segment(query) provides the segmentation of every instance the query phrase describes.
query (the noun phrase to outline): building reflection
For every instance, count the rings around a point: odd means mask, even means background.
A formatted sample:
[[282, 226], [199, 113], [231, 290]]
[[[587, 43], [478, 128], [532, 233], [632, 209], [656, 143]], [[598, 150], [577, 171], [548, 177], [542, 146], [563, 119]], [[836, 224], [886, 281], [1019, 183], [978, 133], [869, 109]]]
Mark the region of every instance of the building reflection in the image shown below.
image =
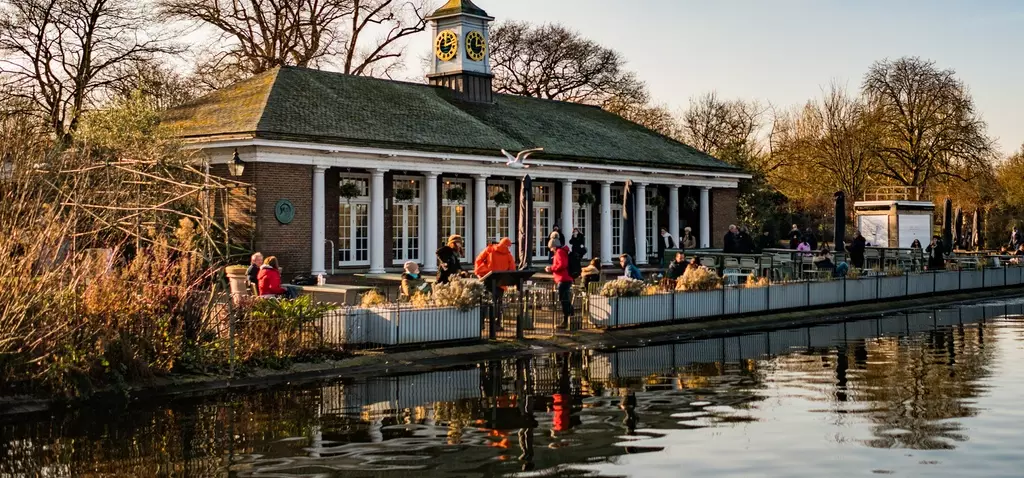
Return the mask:
[[181, 401], [167, 407], [71, 413], [48, 421], [0, 426], [0, 476], [36, 475], [57, 476], [189, 476], [244, 475], [333, 476], [348, 470], [402, 474], [417, 470], [462, 476], [496, 476], [524, 471], [555, 470], [565, 464], [612, 460], [624, 454], [658, 452], [662, 448], [645, 444], [661, 430], [716, 427], [757, 420], [757, 410], [769, 387], [790, 387], [830, 406], [825, 411], [838, 426], [864, 416], [871, 424], [867, 446], [936, 449], [953, 447], [967, 436], [956, 420], [978, 414], [973, 404], [992, 368], [993, 348], [986, 343], [996, 334], [990, 318], [1023, 311], [980, 307], [928, 312], [820, 326], [606, 352], [571, 353], [485, 362], [473, 368], [349, 383], [336, 383], [204, 400]]

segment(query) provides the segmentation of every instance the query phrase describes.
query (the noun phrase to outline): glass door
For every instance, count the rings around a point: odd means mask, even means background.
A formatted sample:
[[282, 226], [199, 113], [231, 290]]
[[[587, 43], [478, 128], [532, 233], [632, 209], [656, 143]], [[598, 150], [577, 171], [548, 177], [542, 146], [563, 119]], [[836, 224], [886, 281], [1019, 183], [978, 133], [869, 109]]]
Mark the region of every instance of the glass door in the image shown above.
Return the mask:
[[547, 259], [549, 256], [548, 242], [550, 234], [554, 225], [553, 218], [554, 206], [553, 185], [545, 183], [534, 185], [534, 191], [533, 195], [534, 201], [534, 213], [535, 260]]
[[343, 187], [346, 183], [354, 184], [359, 192], [357, 196], [351, 198], [341, 197], [339, 205], [339, 236], [337, 261], [340, 267], [369, 265], [369, 217], [368, 213], [370, 204], [369, 189], [369, 180], [365, 177], [343, 177], [340, 182]]
[[394, 264], [403, 264], [407, 261], [420, 261], [420, 215], [421, 211], [420, 180], [416, 178], [395, 178], [393, 185], [394, 196], [393, 215], [393, 240]]

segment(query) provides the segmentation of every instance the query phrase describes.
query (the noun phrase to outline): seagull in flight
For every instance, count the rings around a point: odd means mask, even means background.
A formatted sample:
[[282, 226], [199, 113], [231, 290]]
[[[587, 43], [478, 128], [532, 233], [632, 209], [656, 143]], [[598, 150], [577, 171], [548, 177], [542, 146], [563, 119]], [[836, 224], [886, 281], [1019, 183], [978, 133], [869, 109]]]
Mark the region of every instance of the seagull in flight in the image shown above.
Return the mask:
[[544, 151], [544, 148], [539, 148], [530, 149], [519, 152], [516, 156], [514, 156], [502, 148], [501, 152], [509, 159], [507, 166], [514, 169], [520, 169], [529, 168], [529, 165], [525, 165], [525, 161], [532, 153], [537, 152]]

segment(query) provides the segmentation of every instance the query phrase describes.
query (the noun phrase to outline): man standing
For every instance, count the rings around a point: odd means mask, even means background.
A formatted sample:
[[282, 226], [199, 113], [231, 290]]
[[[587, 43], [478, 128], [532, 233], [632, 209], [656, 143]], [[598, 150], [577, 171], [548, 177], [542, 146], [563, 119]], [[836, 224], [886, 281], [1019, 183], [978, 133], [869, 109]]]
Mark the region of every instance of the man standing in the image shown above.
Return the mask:
[[800, 243], [802, 239], [802, 235], [797, 225], [793, 223], [791, 230], [788, 234], [788, 236], [790, 243], [790, 249], [796, 250]]
[[1010, 237], [1010, 241], [1007, 248], [1011, 251], [1015, 251], [1024, 243], [1024, 239], [1021, 234], [1018, 228], [1014, 227], [1011, 233]]
[[734, 254], [739, 252], [739, 232], [737, 226], [731, 224], [727, 233], [724, 238], [723, 253], [730, 253]]
[[663, 262], [665, 259], [665, 251], [668, 249], [676, 249], [676, 243], [674, 239], [668, 231], [667, 228], [661, 228], [660, 237], [658, 248], [658, 253], [659, 261]]
[[669, 266], [666, 273], [666, 277], [671, 280], [675, 280], [683, 275], [690, 264], [690, 262], [686, 260], [685, 253], [681, 251], [676, 253], [674, 261]]
[[866, 240], [862, 234], [858, 232], [853, 242], [847, 248], [850, 264], [859, 269], [863, 269], [864, 265], [864, 258], [866, 246]]
[[569, 272], [569, 247], [565, 246], [559, 247], [559, 243], [555, 239], [550, 239], [548, 245], [549, 249], [554, 259], [551, 266], [546, 267], [547, 272], [552, 273], [557, 287], [559, 300], [561, 304], [563, 319], [557, 326], [558, 328], [569, 329], [569, 319], [573, 315], [572, 294], [573, 279]]

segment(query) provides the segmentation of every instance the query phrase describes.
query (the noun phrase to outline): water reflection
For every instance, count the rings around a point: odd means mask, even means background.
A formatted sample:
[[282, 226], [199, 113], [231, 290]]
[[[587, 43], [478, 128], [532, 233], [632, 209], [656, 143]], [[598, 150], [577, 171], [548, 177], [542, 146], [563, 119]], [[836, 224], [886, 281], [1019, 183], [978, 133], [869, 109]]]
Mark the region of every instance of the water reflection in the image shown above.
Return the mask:
[[[997, 304], [908, 314], [813, 327], [615, 351], [564, 354], [487, 362], [474, 368], [350, 383], [337, 383], [124, 410], [90, 410], [0, 427], [0, 476], [404, 476], [413, 471], [427, 475], [500, 476], [527, 472], [565, 475], [647, 475], [661, 465], [670, 470], [751, 466], [757, 459], [800, 460], [808, 471], [814, 471], [814, 461], [791, 446], [845, 447], [847, 457], [870, 454], [883, 461], [907, 455], [887, 450], [953, 451], [973, 438], [982, 442], [987, 428], [965, 426], [964, 421], [1000, 411], [979, 406], [979, 400], [1008, 379], [1008, 368], [994, 366], [1016, 358], [1023, 332], [1016, 319], [1023, 313], [1021, 304]], [[753, 452], [728, 454], [730, 463], [709, 464], [736, 445]], [[850, 464], [852, 471], [878, 470], [865, 464]]]

